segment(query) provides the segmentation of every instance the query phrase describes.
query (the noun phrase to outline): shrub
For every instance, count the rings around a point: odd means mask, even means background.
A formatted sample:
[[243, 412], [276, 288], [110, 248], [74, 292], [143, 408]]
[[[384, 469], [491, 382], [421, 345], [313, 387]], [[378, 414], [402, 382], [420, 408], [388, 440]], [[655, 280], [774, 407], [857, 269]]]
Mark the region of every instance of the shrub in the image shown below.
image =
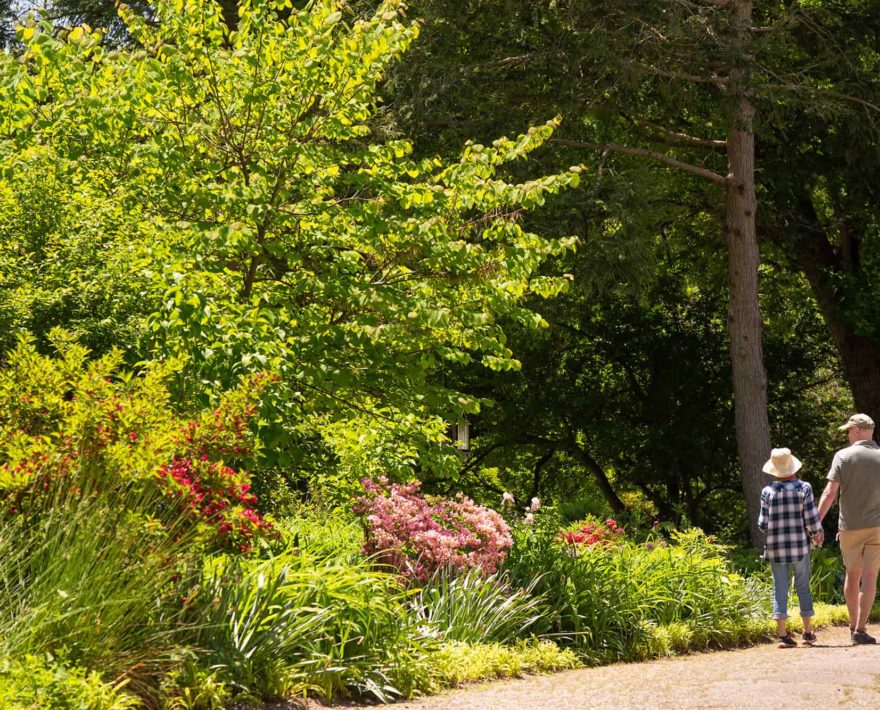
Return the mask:
[[[13, 656], [49, 653], [88, 670], [96, 670], [115, 683], [127, 678], [130, 689], [154, 703], [159, 694], [159, 677], [177, 664], [178, 648], [191, 641], [191, 633], [181, 617], [185, 589], [198, 552], [221, 548], [240, 550], [267, 527], [251, 508], [247, 474], [227, 467], [220, 456], [243, 457], [250, 448], [246, 418], [253, 414], [251, 381], [245, 389], [231, 392], [213, 409], [186, 420], [173, 411], [164, 384], [171, 371], [155, 368], [135, 377], [121, 370], [116, 352], [89, 363], [86, 350], [56, 332], [52, 335], [60, 354], [56, 359], [40, 355], [26, 338], [9, 355], [0, 384], [0, 631], [4, 653]], [[192, 475], [180, 481], [168, 469], [185, 460], [193, 461]]]
[[621, 541], [624, 533], [615, 520], [610, 518], [606, 520], [604, 524], [594, 519], [588, 518], [573, 524], [567, 529], [560, 532], [559, 536], [562, 541], [570, 545], [584, 546], [601, 545], [612, 545]]
[[363, 516], [365, 529], [365, 554], [372, 555], [380, 562], [393, 567], [411, 581], [423, 583], [440, 570], [460, 572], [478, 568], [485, 574], [493, 574], [503, 563], [512, 542], [508, 526], [497, 512], [476, 504], [470, 499], [460, 495], [456, 499], [426, 498], [419, 494], [420, 483], [390, 484], [384, 477], [375, 482], [363, 479], [366, 495], [358, 500], [354, 510]]
[[47, 657], [26, 656], [20, 660], [0, 659], [0, 705], [7, 710], [127, 710], [138, 706], [138, 700], [124, 692], [124, 682], [113, 686], [103, 682], [99, 674], [74, 667], [67, 667]]
[[674, 534], [671, 544], [637, 544], [623, 540], [617, 545], [568, 545], [558, 537], [558, 519], [553, 511], [544, 511], [533, 526], [517, 526], [514, 530], [514, 544], [506, 568], [513, 582], [526, 586], [539, 576], [534, 592], [545, 595], [545, 615], [535, 629], [577, 649], [587, 661], [595, 663], [642, 658], [681, 649], [686, 640], [688, 649], [735, 643], [761, 635], [754, 621], [766, 617], [769, 600], [767, 586], [744, 578], [731, 569], [725, 557], [726, 550], [698, 530]]
[[24, 337], [10, 354], [0, 385], [0, 515], [38, 519], [61, 498], [76, 498], [127, 487], [143, 494], [128, 497], [142, 506], [131, 513], [151, 517], [168, 525], [195, 527], [206, 548], [247, 549], [255, 536], [265, 533], [269, 526], [255, 510], [247, 472], [234, 470], [227, 463], [241, 460], [252, 452], [252, 438], [246, 421], [256, 413], [252, 399], [263, 385], [260, 375], [225, 395], [216, 407], [187, 420], [174, 413], [164, 383], [172, 372], [156, 366], [137, 378], [121, 370], [121, 356], [115, 352], [89, 363], [87, 350], [71, 342], [61, 331], [53, 331], [52, 337], [61, 357], [54, 359], [38, 354], [32, 340]]

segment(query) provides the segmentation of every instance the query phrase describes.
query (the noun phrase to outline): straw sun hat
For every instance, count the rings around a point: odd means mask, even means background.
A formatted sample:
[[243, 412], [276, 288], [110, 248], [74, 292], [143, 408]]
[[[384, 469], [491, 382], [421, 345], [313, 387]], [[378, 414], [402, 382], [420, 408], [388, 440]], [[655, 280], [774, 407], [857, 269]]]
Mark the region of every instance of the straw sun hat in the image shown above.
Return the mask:
[[771, 451], [771, 457], [763, 466], [763, 472], [768, 474], [777, 478], [786, 478], [794, 474], [801, 468], [802, 464], [797, 458], [792, 455], [790, 449], [786, 448], [776, 448]]

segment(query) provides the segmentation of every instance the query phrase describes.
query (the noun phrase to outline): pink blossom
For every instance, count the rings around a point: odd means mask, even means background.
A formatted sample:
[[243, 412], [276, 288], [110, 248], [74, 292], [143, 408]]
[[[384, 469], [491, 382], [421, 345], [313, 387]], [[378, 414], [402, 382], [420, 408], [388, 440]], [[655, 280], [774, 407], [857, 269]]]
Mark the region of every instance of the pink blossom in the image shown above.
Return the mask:
[[498, 513], [478, 505], [465, 496], [459, 495], [455, 499], [437, 498], [427, 499], [419, 493], [419, 482], [389, 485], [387, 479], [381, 478], [376, 481], [364, 480], [365, 495], [356, 501], [354, 510], [363, 516], [366, 533], [365, 553], [375, 556], [378, 561], [395, 567], [406, 577], [414, 581], [424, 581], [439, 569], [465, 570], [478, 567], [486, 574], [491, 574], [502, 564], [512, 543], [508, 527]]
[[535, 511], [540, 510], [541, 506], [540, 498], [536, 497], [532, 497], [530, 505], [530, 510]]

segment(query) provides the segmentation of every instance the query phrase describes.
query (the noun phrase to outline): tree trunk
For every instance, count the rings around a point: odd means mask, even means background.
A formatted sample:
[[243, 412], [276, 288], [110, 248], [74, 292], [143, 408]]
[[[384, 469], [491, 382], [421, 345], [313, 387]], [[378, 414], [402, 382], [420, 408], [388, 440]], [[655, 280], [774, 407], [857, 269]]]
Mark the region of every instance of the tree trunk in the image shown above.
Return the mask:
[[221, 9], [223, 19], [229, 30], [234, 31], [237, 29], [239, 21], [239, 0], [219, 0], [219, 4]]
[[835, 274], [846, 270], [846, 264], [833, 247], [820, 223], [809, 195], [802, 193], [797, 202], [799, 214], [808, 219], [811, 228], [799, 231], [794, 250], [794, 257], [807, 280], [836, 346], [844, 374], [853, 396], [855, 409], [867, 414], [876, 420], [880, 417], [880, 350], [875, 339], [857, 334], [845, 320], [835, 281]]
[[627, 509], [614, 490], [602, 467], [589, 453], [584, 451], [576, 442], [572, 441], [569, 444], [568, 449], [584, 466], [593, 476], [603, 496], [611, 509], [617, 514], [622, 514]]
[[757, 527], [760, 491], [767, 479], [760, 469], [771, 451], [767, 407], [767, 385], [762, 352], [762, 325], [758, 297], [758, 278], [759, 256], [756, 231], [756, 202], [754, 179], [754, 109], [748, 96], [747, 39], [751, 23], [752, 3], [748, 0], [731, 3], [733, 27], [735, 32], [734, 45], [739, 55], [730, 76], [731, 119], [727, 137], [728, 172], [725, 197], [726, 215], [725, 231], [728, 253], [729, 302], [728, 319], [738, 453], [752, 545], [759, 548], [763, 537]]

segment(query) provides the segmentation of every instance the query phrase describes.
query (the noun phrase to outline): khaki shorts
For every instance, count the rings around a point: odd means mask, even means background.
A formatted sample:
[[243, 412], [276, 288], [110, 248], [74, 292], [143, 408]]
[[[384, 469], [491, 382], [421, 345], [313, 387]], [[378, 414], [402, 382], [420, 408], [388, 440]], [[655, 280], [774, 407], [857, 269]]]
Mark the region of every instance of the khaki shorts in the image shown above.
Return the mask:
[[847, 569], [880, 569], [880, 527], [869, 528], [847, 531], [839, 531], [839, 542], [844, 564]]

